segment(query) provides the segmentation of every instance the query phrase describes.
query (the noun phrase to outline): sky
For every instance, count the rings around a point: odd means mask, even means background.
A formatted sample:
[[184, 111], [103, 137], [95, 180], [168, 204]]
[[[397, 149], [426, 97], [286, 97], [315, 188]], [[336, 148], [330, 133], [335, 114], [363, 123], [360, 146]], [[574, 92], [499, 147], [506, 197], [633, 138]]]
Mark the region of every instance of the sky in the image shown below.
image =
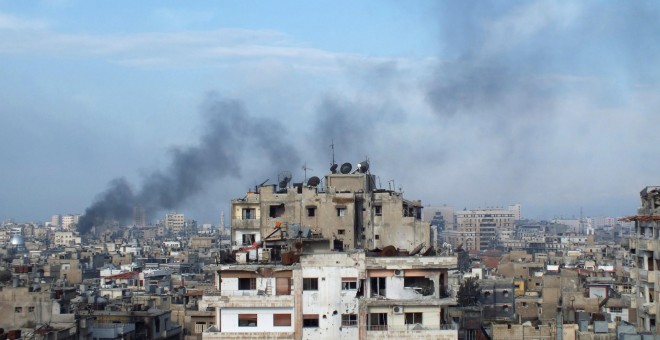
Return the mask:
[[263, 181], [275, 184], [282, 171], [292, 172], [294, 182], [327, 174], [334, 154], [336, 163], [368, 161], [380, 187], [401, 190], [408, 199], [420, 199], [424, 205], [474, 209], [521, 203], [524, 217], [543, 219], [580, 216], [622, 216], [634, 214], [639, 204], [639, 190], [658, 183], [657, 128], [660, 124], [660, 6], [657, 2], [549, 1], [234, 1], [92, 1], [48, 0], [27, 2], [0, 0], [0, 220], [47, 221], [51, 215], [120, 209], [137, 203], [147, 206], [152, 219], [162, 218], [167, 211], [180, 211], [202, 223], [219, 223], [223, 210], [228, 218], [230, 202]]

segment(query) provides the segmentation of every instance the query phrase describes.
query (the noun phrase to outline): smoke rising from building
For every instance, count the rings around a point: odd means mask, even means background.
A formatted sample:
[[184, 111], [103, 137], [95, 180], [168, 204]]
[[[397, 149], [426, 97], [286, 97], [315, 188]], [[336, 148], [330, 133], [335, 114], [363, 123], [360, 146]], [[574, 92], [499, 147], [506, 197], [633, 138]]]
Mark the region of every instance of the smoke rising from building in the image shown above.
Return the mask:
[[169, 164], [165, 169], [157, 170], [145, 177], [139, 189], [133, 190], [126, 179], [121, 178], [110, 181], [108, 189], [97, 197], [96, 201], [86, 210], [79, 223], [79, 231], [86, 234], [93, 226], [114, 222], [122, 223], [128, 221], [132, 216], [134, 205], [141, 205], [149, 213], [177, 208], [204, 189], [210, 182], [229, 177], [239, 177], [244, 162], [249, 159], [243, 155], [249, 154], [251, 158], [264, 157], [269, 163], [271, 169], [285, 169], [293, 164], [298, 165], [300, 161], [295, 148], [278, 136], [286, 134], [284, 128], [280, 122], [267, 118], [257, 118], [248, 114], [240, 101], [222, 99], [217, 94], [210, 94], [202, 106], [201, 111], [205, 130], [196, 146], [172, 148]]

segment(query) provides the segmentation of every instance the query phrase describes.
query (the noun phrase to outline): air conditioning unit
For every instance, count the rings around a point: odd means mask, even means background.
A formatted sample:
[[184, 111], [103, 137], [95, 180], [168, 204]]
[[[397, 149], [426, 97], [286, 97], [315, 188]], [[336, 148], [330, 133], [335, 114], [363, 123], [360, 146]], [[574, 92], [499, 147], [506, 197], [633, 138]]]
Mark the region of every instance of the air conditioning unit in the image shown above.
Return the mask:
[[394, 271], [394, 275], [399, 277], [404, 276], [404, 271], [399, 269], [398, 269]]
[[393, 313], [396, 314], [403, 314], [403, 307], [401, 306], [394, 306], [392, 309]]

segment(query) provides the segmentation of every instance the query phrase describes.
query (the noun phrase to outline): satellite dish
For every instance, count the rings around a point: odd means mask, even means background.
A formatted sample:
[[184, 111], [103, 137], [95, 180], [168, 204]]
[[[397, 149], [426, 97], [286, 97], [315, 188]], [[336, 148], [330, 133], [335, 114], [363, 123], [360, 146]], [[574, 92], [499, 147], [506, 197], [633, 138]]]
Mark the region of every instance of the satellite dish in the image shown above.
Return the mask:
[[319, 185], [320, 183], [320, 178], [316, 176], [314, 176], [310, 178], [307, 183], [308, 186], [315, 187]]
[[290, 171], [284, 171], [280, 173], [278, 177], [279, 185], [280, 188], [286, 188], [288, 183], [291, 181], [292, 177], [292, 175]]
[[369, 168], [369, 164], [368, 161], [362, 161], [364, 162], [360, 162], [357, 166], [357, 170], [358, 169], [360, 173], [365, 173], [367, 172]]
[[331, 165], [330, 170], [333, 174], [337, 172], [336, 171], [338, 166], [337, 164], [332, 164], [332, 167]]
[[349, 174], [352, 169], [352, 165], [349, 163], [345, 163], [341, 165], [340, 172], [343, 174]]

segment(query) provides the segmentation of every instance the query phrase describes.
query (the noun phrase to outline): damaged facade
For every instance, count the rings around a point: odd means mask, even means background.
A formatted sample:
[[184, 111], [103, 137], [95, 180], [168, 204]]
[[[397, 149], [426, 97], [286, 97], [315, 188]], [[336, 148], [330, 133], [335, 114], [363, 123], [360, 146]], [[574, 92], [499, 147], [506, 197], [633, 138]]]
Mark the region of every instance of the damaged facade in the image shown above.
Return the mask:
[[205, 295], [199, 305], [215, 311], [216, 323], [202, 334], [204, 339], [222, 338], [233, 339], [375, 339], [379, 338], [456, 339], [459, 334], [455, 327], [444, 323], [445, 310], [454, 300], [448, 294], [448, 270], [456, 268], [456, 256], [435, 256], [430, 224], [421, 220], [422, 202], [405, 200], [400, 192], [375, 188], [375, 177], [368, 172], [368, 164], [363, 161], [353, 173], [344, 164], [338, 173], [334, 166], [321, 187], [319, 178], [313, 177], [306, 183], [288, 184], [288, 180], [278, 186], [261, 185], [241, 199], [232, 201], [232, 241], [235, 263], [220, 264], [216, 271], [217, 292]]
[[387, 246], [392, 246], [402, 251], [412, 252], [418, 247], [426, 249], [433, 247], [430, 224], [422, 220], [422, 202], [404, 199], [401, 192], [376, 188], [375, 177], [369, 173], [367, 164], [350, 173], [340, 173], [336, 171], [325, 176], [324, 186], [318, 177], [312, 177], [305, 183], [296, 183], [288, 186], [288, 181], [275, 185], [261, 185], [241, 199], [233, 200], [231, 210], [232, 240], [235, 251], [259, 241], [267, 241], [276, 256], [282, 251], [291, 250], [296, 242], [301, 242], [305, 252], [324, 251], [332, 250], [341, 251], [356, 249], [382, 249]]

